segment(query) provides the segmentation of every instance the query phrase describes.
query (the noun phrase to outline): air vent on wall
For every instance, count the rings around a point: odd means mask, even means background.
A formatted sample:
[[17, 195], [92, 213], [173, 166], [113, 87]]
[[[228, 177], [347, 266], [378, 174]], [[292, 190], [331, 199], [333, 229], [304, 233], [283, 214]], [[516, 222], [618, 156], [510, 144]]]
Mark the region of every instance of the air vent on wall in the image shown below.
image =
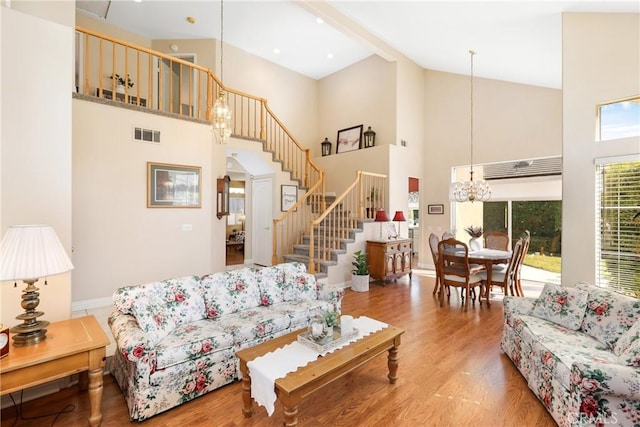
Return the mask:
[[546, 158], [534, 159], [483, 165], [483, 178], [487, 180], [506, 179], [528, 177], [562, 175], [562, 157], [554, 157], [552, 158]]
[[133, 136], [134, 140], [138, 141], [154, 143], [160, 143], [160, 131], [158, 130], [147, 129], [139, 127], [133, 127]]

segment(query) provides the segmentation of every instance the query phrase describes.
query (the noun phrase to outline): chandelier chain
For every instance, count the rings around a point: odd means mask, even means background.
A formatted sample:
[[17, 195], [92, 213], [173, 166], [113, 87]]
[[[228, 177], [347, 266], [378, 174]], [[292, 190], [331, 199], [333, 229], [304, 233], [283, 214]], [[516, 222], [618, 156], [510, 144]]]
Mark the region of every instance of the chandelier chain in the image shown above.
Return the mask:
[[471, 167], [470, 165], [471, 180], [473, 180], [473, 151], [474, 129], [474, 73], [473, 58], [475, 54], [475, 51], [471, 50], [469, 51], [471, 58], [470, 90], [471, 93], [470, 98], [470, 136], [471, 158]]
[[220, 60], [221, 64], [220, 71], [220, 79], [223, 84], [224, 79], [223, 74], [223, 69], [224, 47], [224, 42], [223, 44], [224, 38], [224, 0], [221, 0], [220, 3], [221, 16], [220, 20], [221, 24], [221, 30], [220, 35], [221, 33], [220, 42]]

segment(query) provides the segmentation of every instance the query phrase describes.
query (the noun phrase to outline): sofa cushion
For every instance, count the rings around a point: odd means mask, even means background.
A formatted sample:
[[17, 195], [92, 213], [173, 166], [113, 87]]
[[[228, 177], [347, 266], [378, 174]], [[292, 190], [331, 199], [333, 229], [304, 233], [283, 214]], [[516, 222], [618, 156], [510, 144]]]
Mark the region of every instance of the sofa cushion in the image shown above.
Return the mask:
[[178, 326], [156, 345], [157, 365], [157, 369], [163, 369], [186, 361], [195, 359], [212, 354], [221, 350], [233, 347], [233, 334], [224, 331], [219, 327], [218, 322], [207, 319], [203, 319], [195, 322]]
[[640, 317], [640, 301], [636, 299], [605, 289], [584, 283], [580, 283], [575, 286], [589, 292], [585, 316], [581, 326], [581, 330], [589, 334], [608, 346], [613, 350], [618, 340]]
[[531, 314], [536, 317], [547, 320], [570, 329], [575, 330], [580, 329], [585, 312], [588, 292], [584, 290], [546, 283], [538, 299], [534, 302], [534, 306]]
[[250, 308], [254, 308], [259, 306], [261, 302], [259, 289], [256, 277], [256, 269], [247, 267], [245, 268], [207, 275], [202, 277], [202, 283], [206, 316], [210, 319], [216, 319], [223, 315], [239, 312]]
[[635, 340], [628, 346], [622, 351], [618, 357], [618, 362], [625, 365], [630, 366], [637, 368], [640, 368], [640, 340]]
[[278, 303], [284, 301], [284, 291], [285, 277], [284, 270], [277, 266], [272, 266], [259, 269], [256, 273], [258, 284], [260, 291], [261, 305], [266, 306]]
[[616, 343], [614, 350], [615, 355], [619, 355], [636, 341], [640, 338], [640, 320], [634, 323], [619, 339]]
[[166, 306], [157, 298], [153, 296], [139, 295], [133, 302], [131, 306], [131, 314], [135, 317], [138, 324], [142, 330], [146, 333], [153, 344], [156, 344], [169, 334], [177, 326]]
[[165, 280], [159, 288], [156, 297], [159, 297], [177, 325], [189, 323], [205, 318], [205, 310], [204, 299], [201, 291], [200, 278], [196, 276], [188, 276], [180, 278]]
[[229, 314], [221, 317], [217, 320], [218, 328], [233, 335], [234, 343], [237, 344], [272, 335], [279, 332], [287, 330], [291, 323], [290, 317], [286, 314], [273, 309], [274, 305], [269, 307], [257, 307]]
[[296, 272], [286, 276], [283, 288], [283, 299], [285, 302], [298, 301], [312, 301], [318, 299], [318, 285], [315, 276], [302, 272]]
[[290, 328], [293, 330], [308, 327], [309, 324], [312, 318], [316, 316], [319, 311], [333, 310], [333, 307], [331, 303], [327, 301], [317, 300], [313, 301], [307, 300], [302, 301], [280, 302], [275, 308], [280, 312], [288, 315], [291, 320]]

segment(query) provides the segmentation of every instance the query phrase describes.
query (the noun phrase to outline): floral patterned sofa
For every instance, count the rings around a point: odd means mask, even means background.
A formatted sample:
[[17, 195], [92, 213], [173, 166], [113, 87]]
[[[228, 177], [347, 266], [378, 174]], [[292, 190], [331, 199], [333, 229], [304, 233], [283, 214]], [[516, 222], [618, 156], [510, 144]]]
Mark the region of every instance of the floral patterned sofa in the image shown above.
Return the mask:
[[580, 283], [573, 287], [546, 284], [539, 298], [504, 297], [504, 325], [501, 347], [526, 379], [529, 387], [542, 402], [559, 426], [623, 425], [640, 426], [640, 307], [640, 301], [611, 291], [584, 283]]
[[235, 355], [238, 350], [255, 345], [297, 329], [306, 327], [317, 310], [333, 310], [340, 313], [343, 294], [341, 289], [318, 283], [302, 263], [286, 263], [260, 269], [246, 268], [207, 275], [202, 277], [190, 276], [136, 286], [122, 287], [115, 292], [113, 298], [115, 309], [108, 321], [117, 346], [110, 368], [126, 399], [131, 419], [140, 421], [188, 401], [240, 378], [239, 364]]

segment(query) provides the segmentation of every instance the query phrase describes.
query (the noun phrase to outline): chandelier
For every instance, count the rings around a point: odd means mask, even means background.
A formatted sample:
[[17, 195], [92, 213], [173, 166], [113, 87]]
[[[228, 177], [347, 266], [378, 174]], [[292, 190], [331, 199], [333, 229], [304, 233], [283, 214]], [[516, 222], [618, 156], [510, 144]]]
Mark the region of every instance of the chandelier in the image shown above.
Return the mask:
[[212, 108], [212, 129], [215, 136], [220, 144], [225, 144], [230, 136], [232, 131], [232, 112], [227, 103], [227, 95], [223, 88], [223, 80], [224, 36], [224, 19], [223, 0], [220, 1], [221, 13], [221, 26], [220, 49], [220, 77], [221, 85], [218, 96]]
[[483, 202], [489, 200], [491, 193], [490, 187], [484, 180], [474, 181], [473, 174], [474, 174], [473, 165], [473, 82], [473, 57], [476, 53], [473, 51], [469, 51], [471, 60], [471, 72], [470, 76], [471, 88], [470, 104], [471, 108], [471, 125], [470, 138], [471, 156], [470, 177], [469, 181], [456, 182], [454, 188], [454, 196], [457, 202], [471, 202], [478, 201]]

